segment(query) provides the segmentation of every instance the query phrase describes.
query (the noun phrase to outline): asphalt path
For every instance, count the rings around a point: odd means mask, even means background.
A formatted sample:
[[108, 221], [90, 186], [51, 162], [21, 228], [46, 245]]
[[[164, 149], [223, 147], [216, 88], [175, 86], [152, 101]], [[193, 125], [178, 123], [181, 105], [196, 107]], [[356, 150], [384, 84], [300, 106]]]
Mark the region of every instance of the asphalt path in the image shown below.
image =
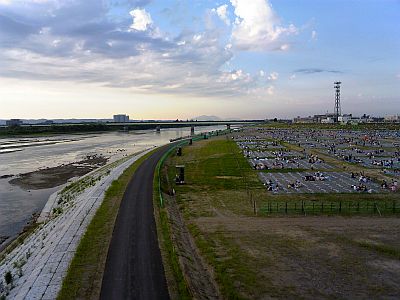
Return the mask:
[[153, 210], [153, 181], [155, 169], [159, 160], [169, 147], [163, 147], [153, 154], [140, 165], [129, 183], [122, 200], [116, 221], [108, 253], [102, 284], [100, 299], [170, 299], [167, 286], [159, 247]]

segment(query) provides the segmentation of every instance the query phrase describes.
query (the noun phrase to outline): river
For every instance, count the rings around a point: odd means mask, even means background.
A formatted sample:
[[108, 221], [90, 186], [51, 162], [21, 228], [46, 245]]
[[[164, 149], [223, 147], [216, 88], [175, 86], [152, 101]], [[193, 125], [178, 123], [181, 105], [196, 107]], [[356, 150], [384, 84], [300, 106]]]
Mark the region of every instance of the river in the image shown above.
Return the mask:
[[[153, 146], [157, 146], [168, 143], [170, 139], [190, 135], [190, 128], [174, 128], [172, 129], [163, 129], [158, 133], [153, 130], [131, 131], [129, 133], [119, 132], [89, 134], [59, 135], [45, 137], [15, 138], [6, 138], [0, 139], [0, 246], [8, 240], [16, 236], [32, 218], [33, 214], [38, 213], [42, 210], [50, 195], [61, 188], [62, 186], [44, 189], [25, 189], [10, 183], [11, 180], [19, 177], [18, 175], [42, 169], [55, 167], [80, 161], [91, 155], [99, 155], [109, 158], [108, 162], [114, 161], [126, 155], [146, 149]], [[208, 131], [223, 130], [226, 126], [215, 126], [211, 127], [196, 127], [196, 133]]]

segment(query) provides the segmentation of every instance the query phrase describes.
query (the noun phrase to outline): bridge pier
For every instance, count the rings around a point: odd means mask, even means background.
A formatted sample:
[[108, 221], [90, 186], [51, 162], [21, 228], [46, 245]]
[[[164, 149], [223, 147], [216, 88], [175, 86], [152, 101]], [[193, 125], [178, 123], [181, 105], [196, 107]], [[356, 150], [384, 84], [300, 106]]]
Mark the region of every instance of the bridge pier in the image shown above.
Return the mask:
[[230, 124], [226, 124], [227, 130], [230, 130], [231, 129], [231, 125]]
[[160, 133], [161, 127], [159, 124], [156, 128], [156, 132], [159, 133]]
[[193, 124], [191, 127], [191, 135], [193, 136], [195, 132], [195, 128]]

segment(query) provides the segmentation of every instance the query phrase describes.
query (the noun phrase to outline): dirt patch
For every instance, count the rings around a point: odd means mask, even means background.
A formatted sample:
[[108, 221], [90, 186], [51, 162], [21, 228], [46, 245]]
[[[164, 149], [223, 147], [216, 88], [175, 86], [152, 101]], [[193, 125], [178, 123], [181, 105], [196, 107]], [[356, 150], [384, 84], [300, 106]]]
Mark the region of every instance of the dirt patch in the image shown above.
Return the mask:
[[200, 255], [191, 235], [188, 230], [186, 225], [183, 219], [174, 197], [168, 197], [168, 204], [166, 207], [171, 228], [173, 242], [179, 254], [179, 260], [184, 276], [192, 295], [193, 295], [194, 299], [219, 299], [221, 298], [216, 284], [214, 280], [210, 269]]
[[82, 176], [97, 168], [106, 164], [108, 160], [108, 158], [101, 156], [94, 155], [92, 156], [88, 156], [83, 160], [69, 164], [65, 164], [55, 167], [48, 168], [22, 174], [19, 174], [18, 178], [15, 178], [9, 181], [10, 184], [16, 185], [26, 190], [35, 190], [52, 188], [66, 183], [69, 179]]
[[[261, 286], [251, 297], [256, 299], [275, 298], [300, 298], [304, 299], [327, 298], [361, 298], [400, 297], [400, 261], [386, 256], [378, 251], [360, 246], [360, 242], [365, 241], [374, 245], [384, 244], [395, 249], [399, 248], [400, 233], [395, 229], [400, 227], [400, 218], [386, 218], [356, 217], [352, 218], [336, 217], [294, 217], [264, 218], [235, 216], [220, 218], [216, 216], [196, 218], [195, 223], [205, 235], [214, 240], [219, 240], [221, 235], [237, 248], [242, 258], [240, 267], [227, 271], [234, 278], [238, 276], [238, 270], [246, 275], [247, 270], [257, 270], [257, 281]], [[244, 295], [249, 292], [239, 286], [238, 290]]]

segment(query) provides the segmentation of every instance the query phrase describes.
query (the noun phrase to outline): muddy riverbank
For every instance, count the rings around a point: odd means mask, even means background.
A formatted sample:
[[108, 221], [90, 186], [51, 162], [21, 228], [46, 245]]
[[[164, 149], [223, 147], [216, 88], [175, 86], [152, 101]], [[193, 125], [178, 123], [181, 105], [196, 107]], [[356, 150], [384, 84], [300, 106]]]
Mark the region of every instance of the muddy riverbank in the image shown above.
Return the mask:
[[56, 187], [66, 183], [70, 179], [76, 177], [80, 177], [88, 173], [93, 170], [106, 164], [109, 158], [101, 155], [91, 155], [93, 156], [88, 156], [83, 160], [67, 164], [63, 164], [55, 167], [49, 167], [31, 172], [21, 174], [16, 178], [10, 180], [9, 184], [16, 185], [26, 190], [31, 190], [46, 189]]

